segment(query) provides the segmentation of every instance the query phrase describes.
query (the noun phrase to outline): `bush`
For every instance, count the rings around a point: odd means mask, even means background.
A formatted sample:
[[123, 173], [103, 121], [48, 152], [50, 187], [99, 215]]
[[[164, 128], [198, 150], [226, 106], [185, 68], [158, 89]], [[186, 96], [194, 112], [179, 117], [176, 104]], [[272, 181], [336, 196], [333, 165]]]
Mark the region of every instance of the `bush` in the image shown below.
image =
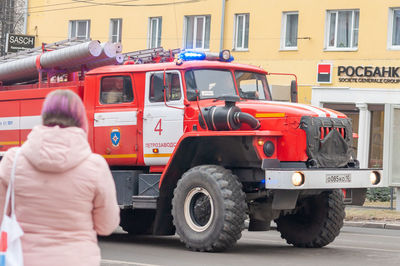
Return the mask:
[[375, 202], [377, 201], [382, 202], [390, 201], [390, 188], [384, 187], [386, 188], [371, 188], [367, 190], [367, 192], [366, 196], [367, 200]]

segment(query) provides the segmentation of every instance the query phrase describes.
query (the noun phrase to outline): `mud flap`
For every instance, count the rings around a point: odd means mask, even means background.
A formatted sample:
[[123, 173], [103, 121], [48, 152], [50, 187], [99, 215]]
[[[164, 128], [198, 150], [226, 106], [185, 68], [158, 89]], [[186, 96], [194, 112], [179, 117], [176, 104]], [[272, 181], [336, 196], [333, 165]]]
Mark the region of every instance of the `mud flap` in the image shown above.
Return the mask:
[[272, 205], [272, 209], [279, 210], [287, 210], [294, 209], [296, 206], [297, 201], [300, 190], [275, 190]]

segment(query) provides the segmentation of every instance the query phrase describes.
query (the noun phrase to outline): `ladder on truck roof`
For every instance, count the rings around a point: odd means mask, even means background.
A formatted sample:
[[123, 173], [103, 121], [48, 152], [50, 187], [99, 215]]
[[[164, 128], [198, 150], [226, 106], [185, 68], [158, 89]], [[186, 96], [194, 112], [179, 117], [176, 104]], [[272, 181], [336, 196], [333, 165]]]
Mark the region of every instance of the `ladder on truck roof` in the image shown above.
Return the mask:
[[179, 48], [171, 50], [164, 50], [163, 47], [157, 47], [159, 48], [154, 48], [141, 50], [125, 53], [123, 53], [124, 59], [124, 63], [127, 64], [142, 64], [151, 63], [170, 62], [174, 60], [176, 54], [179, 54], [182, 50]]
[[27, 57], [38, 55], [44, 52], [56, 50], [72, 46], [86, 42], [90, 41], [90, 39], [86, 39], [70, 38], [72, 39], [68, 39], [52, 43], [47, 44], [43, 43], [41, 47], [38, 47], [21, 51], [19, 52], [13, 53], [0, 57], [0, 64], [17, 60], [26, 58]]

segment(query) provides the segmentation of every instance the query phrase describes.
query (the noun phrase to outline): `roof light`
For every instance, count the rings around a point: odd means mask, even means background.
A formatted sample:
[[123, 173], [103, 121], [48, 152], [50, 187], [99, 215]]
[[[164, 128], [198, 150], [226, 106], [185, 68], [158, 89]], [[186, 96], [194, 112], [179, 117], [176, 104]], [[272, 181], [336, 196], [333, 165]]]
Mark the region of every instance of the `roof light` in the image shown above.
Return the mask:
[[234, 59], [229, 50], [223, 50], [221, 51], [219, 56], [221, 61], [223, 61], [230, 62], [234, 60]]
[[206, 56], [207, 55], [203, 52], [191, 51], [186, 51], [179, 54], [179, 59], [181, 59], [185, 61], [200, 60], [205, 60]]
[[233, 56], [231, 55], [229, 50], [224, 50], [219, 53], [204, 52], [198, 51], [185, 51], [180, 53], [178, 57], [177, 64], [179, 60], [185, 61], [202, 60], [210, 60], [221, 61], [230, 62], [234, 60]]

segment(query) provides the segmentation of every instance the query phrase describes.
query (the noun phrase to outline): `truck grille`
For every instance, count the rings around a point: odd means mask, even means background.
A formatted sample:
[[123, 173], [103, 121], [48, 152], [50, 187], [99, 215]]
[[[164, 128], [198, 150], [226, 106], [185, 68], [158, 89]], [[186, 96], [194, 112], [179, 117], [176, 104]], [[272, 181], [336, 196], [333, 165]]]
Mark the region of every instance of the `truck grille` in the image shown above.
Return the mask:
[[350, 119], [321, 117], [315, 117], [303, 116], [300, 123], [300, 128], [306, 132], [307, 144], [306, 152], [308, 156], [309, 166], [331, 168], [346, 167], [352, 160], [353, 155], [352, 146], [352, 128]]
[[342, 136], [345, 140], [347, 135], [346, 132], [346, 128], [341, 128], [325, 127], [320, 127], [320, 140], [322, 140], [328, 135], [331, 130], [337, 130], [341, 136]]

